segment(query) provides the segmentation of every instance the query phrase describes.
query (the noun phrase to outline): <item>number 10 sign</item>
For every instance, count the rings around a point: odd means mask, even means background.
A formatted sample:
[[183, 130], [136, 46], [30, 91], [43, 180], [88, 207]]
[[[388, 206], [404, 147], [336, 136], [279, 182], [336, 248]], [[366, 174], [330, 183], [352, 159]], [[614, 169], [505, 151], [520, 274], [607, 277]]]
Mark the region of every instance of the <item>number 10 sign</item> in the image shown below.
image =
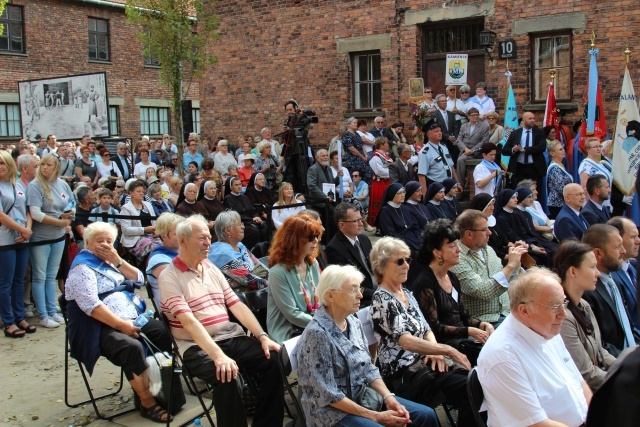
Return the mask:
[[508, 39], [499, 43], [499, 59], [512, 59], [516, 58], [517, 48], [516, 42], [512, 39]]

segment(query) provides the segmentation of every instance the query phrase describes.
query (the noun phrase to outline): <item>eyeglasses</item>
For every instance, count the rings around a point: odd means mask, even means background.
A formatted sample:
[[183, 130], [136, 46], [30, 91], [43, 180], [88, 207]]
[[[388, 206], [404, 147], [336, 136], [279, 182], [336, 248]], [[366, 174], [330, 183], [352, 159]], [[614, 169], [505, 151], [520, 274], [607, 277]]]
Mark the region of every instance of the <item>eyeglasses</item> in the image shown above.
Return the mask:
[[488, 120], [497, 120], [497, 118], [495, 117], [487, 117]]
[[356, 218], [358, 219], [350, 220], [343, 220], [339, 222], [352, 223], [358, 223], [363, 222], [363, 218]]
[[488, 228], [478, 229], [471, 229], [468, 231], [477, 232], [482, 232], [486, 233], [491, 230], [487, 227]]
[[408, 257], [404, 258], [400, 258], [395, 261], [395, 263], [399, 266], [405, 265], [404, 264], [406, 261], [407, 265], [410, 265], [412, 261], [412, 259], [411, 257]]
[[314, 235], [310, 235], [308, 236], [308, 240], [309, 242], [313, 242], [320, 239], [320, 235], [318, 234]]
[[589, 147], [589, 149], [595, 148], [600, 149], [602, 149], [602, 145], [597, 145]]
[[459, 93], [464, 94], [468, 94], [471, 92], [467, 91], [462, 91]]
[[554, 314], [557, 314], [562, 310], [560, 309], [564, 310], [568, 307], [569, 301], [566, 297], [563, 303], [551, 305], [546, 305], [538, 303], [532, 300], [531, 301], [523, 302], [520, 304], [525, 304], [530, 302], [539, 305], [548, 309]]
[[364, 288], [362, 287], [354, 287], [356, 288], [351, 288], [347, 290], [343, 289], [337, 290], [336, 291], [348, 293], [355, 296], [355, 295], [362, 294], [363, 294]]
[[124, 186], [118, 185], [116, 185], [115, 188], [124, 188]]
[[479, 116], [479, 114], [477, 113], [471, 113], [473, 114], [469, 114], [469, 116]]
[[568, 194], [566, 195], [573, 196], [584, 197], [586, 196], [584, 192], [579, 193]]

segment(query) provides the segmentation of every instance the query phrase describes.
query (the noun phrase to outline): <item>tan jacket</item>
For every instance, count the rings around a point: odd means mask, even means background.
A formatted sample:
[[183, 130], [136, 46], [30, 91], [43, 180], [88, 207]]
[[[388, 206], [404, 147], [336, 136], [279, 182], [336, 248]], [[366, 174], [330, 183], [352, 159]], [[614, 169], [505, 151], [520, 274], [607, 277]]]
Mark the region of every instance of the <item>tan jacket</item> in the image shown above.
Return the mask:
[[567, 318], [563, 321], [560, 333], [566, 347], [578, 369], [586, 382], [593, 391], [597, 390], [601, 386], [605, 379], [607, 372], [598, 366], [603, 366], [606, 370], [616, 361], [615, 357], [602, 347], [600, 331], [595, 317], [588, 303], [582, 298], [579, 304], [584, 310], [591, 322], [594, 330], [592, 335], [586, 335], [571, 312], [567, 310]]

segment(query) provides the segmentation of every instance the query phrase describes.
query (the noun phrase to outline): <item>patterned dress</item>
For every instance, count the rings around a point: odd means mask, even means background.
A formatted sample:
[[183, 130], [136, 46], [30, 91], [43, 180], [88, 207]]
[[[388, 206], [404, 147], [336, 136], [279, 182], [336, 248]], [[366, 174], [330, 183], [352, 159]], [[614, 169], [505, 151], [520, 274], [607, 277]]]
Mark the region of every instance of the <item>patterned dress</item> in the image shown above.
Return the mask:
[[349, 151], [349, 147], [353, 147], [366, 157], [366, 154], [363, 148], [363, 142], [360, 136], [356, 132], [356, 134], [346, 131], [342, 141], [344, 149], [344, 160], [351, 172], [358, 170], [362, 172], [362, 180], [370, 185], [373, 177], [373, 172], [369, 164]]
[[389, 165], [393, 162], [389, 155], [379, 150], [375, 150], [371, 162], [381, 163], [382, 169], [386, 173], [386, 177], [380, 176], [376, 174], [373, 179], [370, 186], [370, 192], [369, 196], [370, 202], [368, 214], [368, 224], [375, 224], [376, 218], [382, 207], [384, 194], [387, 188], [390, 184], [388, 169]]
[[572, 176], [555, 163], [551, 163], [547, 172], [547, 206], [552, 207], [561, 208], [564, 202], [563, 191], [564, 186], [573, 182]]

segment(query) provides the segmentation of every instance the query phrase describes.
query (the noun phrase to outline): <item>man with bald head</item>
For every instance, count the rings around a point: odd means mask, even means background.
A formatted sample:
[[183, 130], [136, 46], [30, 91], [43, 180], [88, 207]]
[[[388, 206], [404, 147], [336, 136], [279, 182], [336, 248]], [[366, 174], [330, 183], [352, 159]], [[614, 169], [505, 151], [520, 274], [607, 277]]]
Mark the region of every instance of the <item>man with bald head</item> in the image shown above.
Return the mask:
[[502, 155], [507, 156], [511, 156], [508, 167], [508, 172], [512, 174], [511, 179], [511, 187], [515, 189], [517, 184], [524, 179], [532, 179], [536, 181], [538, 190], [542, 188], [542, 178], [547, 174], [547, 164], [544, 155], [547, 149], [546, 138], [542, 129], [538, 128], [535, 124], [535, 115], [531, 112], [525, 112], [522, 116], [522, 127], [512, 132], [511, 133], [502, 151]]
[[558, 276], [546, 269], [536, 267], [531, 269], [509, 286], [510, 313], [499, 328], [489, 337], [478, 359], [477, 373], [484, 393], [484, 400], [488, 409], [488, 425], [534, 426], [580, 426], [584, 424], [592, 393], [569, 354], [559, 333], [563, 322], [567, 316], [566, 309], [568, 303]]
[[573, 183], [565, 186], [563, 190], [564, 203], [556, 219], [554, 226], [554, 233], [557, 239], [561, 242], [568, 238], [574, 238], [581, 240], [584, 233], [590, 225], [581, 211], [586, 199], [586, 195], [584, 190], [580, 184]]

